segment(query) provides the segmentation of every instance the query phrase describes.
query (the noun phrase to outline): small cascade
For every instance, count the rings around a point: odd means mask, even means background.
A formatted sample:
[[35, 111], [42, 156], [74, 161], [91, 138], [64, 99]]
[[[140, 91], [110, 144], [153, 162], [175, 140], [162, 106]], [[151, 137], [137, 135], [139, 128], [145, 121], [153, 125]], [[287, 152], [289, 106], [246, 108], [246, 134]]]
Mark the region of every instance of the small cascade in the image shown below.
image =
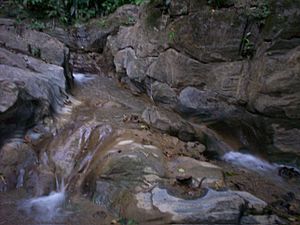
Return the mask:
[[64, 183], [64, 178], [63, 180], [62, 178], [60, 183], [59, 180], [57, 176], [56, 177], [56, 191], [52, 191], [49, 195], [40, 197], [32, 198], [21, 203], [20, 208], [23, 211], [29, 216], [34, 218], [36, 221], [40, 221], [47, 222], [55, 220], [62, 218], [67, 214], [64, 210], [63, 211], [66, 198], [66, 186]]
[[263, 172], [263, 171], [267, 172], [268, 171], [275, 171], [277, 168], [277, 166], [276, 166], [256, 157], [252, 155], [243, 153], [231, 151], [223, 155], [223, 160], [238, 166], [241, 166], [251, 170]]
[[79, 84], [86, 83], [88, 81], [93, 80], [93, 77], [90, 76], [85, 74], [79, 73], [74, 73], [73, 75], [75, 83], [75, 84]]

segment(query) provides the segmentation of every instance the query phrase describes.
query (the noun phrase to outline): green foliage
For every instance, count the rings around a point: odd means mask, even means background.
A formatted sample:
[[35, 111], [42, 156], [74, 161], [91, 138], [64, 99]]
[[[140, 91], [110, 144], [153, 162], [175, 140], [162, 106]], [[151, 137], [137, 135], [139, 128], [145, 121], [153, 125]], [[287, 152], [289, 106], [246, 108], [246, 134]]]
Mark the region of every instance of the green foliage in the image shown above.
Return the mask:
[[97, 26], [99, 26], [101, 28], [106, 28], [108, 24], [107, 25], [107, 20], [103, 19], [98, 20], [96, 22]]
[[31, 55], [38, 58], [41, 58], [41, 50], [38, 48], [33, 47], [30, 45], [28, 45], [28, 50]]
[[105, 15], [111, 13], [121, 6], [125, 4], [140, 4], [145, 0], [13, 0], [14, 4], [22, 11], [28, 12], [34, 15], [38, 19], [45, 19], [50, 18], [59, 19], [63, 23], [71, 23], [75, 21], [85, 21], [98, 15]]
[[271, 12], [270, 11], [269, 4], [267, 0], [261, 0], [257, 5], [250, 8], [247, 13], [250, 19], [252, 20], [261, 21], [263, 24], [264, 22], [264, 20], [269, 16]]
[[170, 42], [175, 41], [175, 35], [176, 35], [175, 31], [170, 31], [168, 34], [169, 43]]
[[42, 22], [35, 20], [34, 19], [30, 25], [30, 29], [32, 29], [36, 30], [41, 31], [46, 28], [45, 24]]
[[250, 32], [245, 35], [245, 36], [242, 40], [242, 42], [241, 55], [246, 58], [251, 58], [249, 59], [253, 58], [253, 57], [255, 53], [256, 52], [254, 42], [253, 44], [250, 40], [251, 33]]
[[126, 25], [133, 25], [135, 22], [135, 18], [131, 16], [128, 16], [126, 23]]

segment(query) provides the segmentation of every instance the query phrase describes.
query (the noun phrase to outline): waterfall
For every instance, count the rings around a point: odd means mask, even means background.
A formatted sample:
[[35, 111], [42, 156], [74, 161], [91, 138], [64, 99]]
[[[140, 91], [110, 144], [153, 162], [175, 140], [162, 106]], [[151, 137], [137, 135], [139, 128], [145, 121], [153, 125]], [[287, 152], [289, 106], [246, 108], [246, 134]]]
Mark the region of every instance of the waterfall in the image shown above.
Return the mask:
[[45, 196], [37, 197], [33, 198], [23, 201], [20, 205], [20, 209], [25, 212], [28, 216], [32, 217], [37, 221], [41, 221], [45, 222], [50, 221], [64, 217], [67, 214], [64, 210], [64, 206], [66, 198], [66, 187], [64, 183], [64, 179], [62, 178], [60, 182], [59, 181], [58, 177], [56, 175], [56, 191], [52, 191], [49, 195]]
[[260, 171], [271, 171], [276, 170], [277, 167], [276, 166], [254, 156], [249, 154], [245, 154], [243, 153], [230, 151], [223, 156], [223, 160], [231, 163], [235, 165], [241, 166], [247, 168], [251, 170]]

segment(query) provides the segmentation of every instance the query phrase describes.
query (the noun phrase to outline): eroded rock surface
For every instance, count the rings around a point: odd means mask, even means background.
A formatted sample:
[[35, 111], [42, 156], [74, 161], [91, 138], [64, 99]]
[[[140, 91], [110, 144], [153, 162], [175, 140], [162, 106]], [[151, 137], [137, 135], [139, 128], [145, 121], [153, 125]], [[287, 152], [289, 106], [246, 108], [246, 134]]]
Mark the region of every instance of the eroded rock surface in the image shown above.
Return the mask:
[[72, 85], [72, 74], [69, 62], [69, 50], [60, 42], [56, 39], [46, 34], [28, 29], [24, 26], [17, 27], [11, 20], [0, 19], [0, 40], [1, 44], [0, 53], [0, 68], [1, 98], [0, 105], [1, 113], [0, 117], [1, 125], [1, 132], [4, 132], [4, 126], [6, 130], [1, 137], [1, 143], [9, 133], [9, 127], [12, 131], [20, 126], [22, 130], [36, 124], [47, 116], [49, 116], [54, 113], [60, 113], [64, 111], [65, 105], [68, 101], [67, 89]]
[[[38, 155], [33, 149], [30, 144], [48, 131], [39, 132], [36, 125], [46, 129], [47, 125], [51, 125], [51, 121], [50, 117], [60, 114], [70, 112], [70, 107], [66, 105], [71, 103], [67, 91], [72, 85], [72, 75], [71, 66], [69, 63], [69, 51], [62, 42], [44, 33], [28, 29], [22, 25], [17, 26], [13, 20], [4, 19], [0, 19], [0, 101], [0, 152], [1, 156], [0, 169], [2, 178], [1, 182], [1, 190], [9, 190], [27, 186], [29, 189], [38, 187], [37, 180], [43, 179], [47, 190], [50, 191], [55, 185], [54, 174], [48, 171], [42, 170], [38, 174], [33, 171], [37, 167]], [[35, 132], [31, 129], [31, 133], [27, 135], [26, 130], [35, 127]], [[39, 195], [46, 192], [38, 191]]]
[[[135, 138], [131, 139], [125, 139], [119, 138], [113, 146], [94, 163], [94, 168], [87, 177], [85, 191], [92, 193], [92, 198], [94, 202], [117, 213], [121, 211], [124, 216], [131, 218], [144, 223], [156, 221], [155, 224], [162, 224], [168, 221], [172, 223], [219, 223], [234, 224], [239, 222], [245, 211], [262, 213], [267, 204], [263, 201], [246, 192], [224, 191], [215, 191], [211, 189], [205, 189], [205, 187], [221, 188], [224, 187], [223, 175], [221, 168], [212, 164], [187, 157], [178, 157], [173, 159], [169, 159], [164, 155], [162, 150], [158, 146], [141, 144]], [[179, 176], [190, 176], [193, 181], [189, 184], [176, 181]], [[249, 216], [245, 221], [248, 221]]]
[[[299, 152], [287, 134], [297, 132], [300, 126], [299, 121], [299, 58], [299, 1], [291, 1], [287, 3], [280, 1], [261, 2], [256, 1], [229, 1], [213, 10], [214, 3], [209, 7], [205, 1], [172, 1], [170, 5], [160, 1], [154, 1], [141, 9], [141, 17], [133, 27], [121, 27], [117, 34], [109, 36], [107, 46], [111, 51], [117, 71], [146, 89], [147, 94], [157, 102], [175, 109], [187, 116], [199, 116], [204, 120], [210, 120], [224, 121], [232, 119], [237, 123], [247, 123], [255, 130], [261, 130], [266, 139], [262, 145], [271, 152], [288, 152], [299, 160]], [[278, 127], [277, 131], [271, 130], [274, 126]], [[245, 143], [244, 147], [251, 147]]]

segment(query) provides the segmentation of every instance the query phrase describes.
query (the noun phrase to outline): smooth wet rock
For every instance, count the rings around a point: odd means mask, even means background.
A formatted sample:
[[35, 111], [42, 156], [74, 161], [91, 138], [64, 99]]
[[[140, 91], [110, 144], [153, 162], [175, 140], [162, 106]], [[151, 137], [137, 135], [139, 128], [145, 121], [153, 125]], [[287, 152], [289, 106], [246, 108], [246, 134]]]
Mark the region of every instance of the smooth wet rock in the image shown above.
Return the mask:
[[[96, 185], [93, 191], [93, 201], [98, 204], [109, 208], [110, 209], [115, 211], [123, 205], [130, 203], [132, 198], [133, 198], [132, 193], [145, 189], [149, 189], [165, 176], [164, 158], [161, 150], [154, 146], [148, 145], [144, 145], [134, 142], [134, 140], [124, 140], [120, 139], [103, 157], [104, 161], [96, 167], [95, 176], [95, 184], [88, 184], [92, 186]], [[88, 180], [89, 183], [94, 180]]]
[[244, 192], [235, 192], [231, 191], [217, 192], [210, 189], [205, 196], [191, 200], [186, 200], [169, 194], [167, 190], [156, 187], [151, 192], [151, 194], [144, 194], [144, 198], [141, 196], [137, 196], [138, 206], [148, 210], [153, 210], [155, 206], [161, 213], [171, 214], [171, 223], [187, 223], [212, 224], [210, 223], [219, 224], [237, 224], [241, 215], [241, 207], [245, 207], [245, 209], [254, 209], [252, 208], [247, 208], [247, 204], [256, 205], [258, 209], [266, 207], [267, 204], [263, 201], [247, 193], [246, 194], [247, 198], [243, 199]]
[[[112, 128], [108, 125], [94, 124], [92, 123], [70, 129], [66, 129], [61, 133], [59, 137], [54, 138], [52, 142], [47, 146], [46, 153], [48, 154], [51, 161], [55, 166], [59, 174], [66, 179], [70, 178], [71, 173], [76, 169], [81, 171], [85, 169], [89, 163], [96, 151], [98, 146], [111, 134]], [[85, 159], [81, 157], [85, 155]]]

